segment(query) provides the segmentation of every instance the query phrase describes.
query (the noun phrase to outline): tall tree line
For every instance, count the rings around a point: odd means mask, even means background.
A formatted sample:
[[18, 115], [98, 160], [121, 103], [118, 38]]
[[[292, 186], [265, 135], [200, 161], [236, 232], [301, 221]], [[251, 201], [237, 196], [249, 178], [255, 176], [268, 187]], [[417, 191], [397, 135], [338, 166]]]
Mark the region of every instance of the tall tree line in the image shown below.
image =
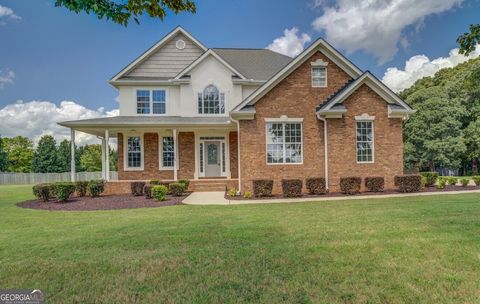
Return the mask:
[[[33, 142], [26, 137], [20, 136], [9, 138], [2, 138], [0, 135], [0, 172], [20, 172], [27, 173], [31, 172], [42, 173], [61, 173], [70, 171], [71, 155], [71, 148], [69, 140], [63, 140], [58, 145], [53, 137], [49, 135], [44, 135], [40, 139], [36, 148], [34, 148]], [[102, 166], [101, 155], [101, 144], [84, 145], [75, 147], [75, 166], [77, 172], [89, 171], [87, 172], [101, 171]], [[113, 172], [117, 170], [117, 155], [116, 150], [110, 148], [110, 168]]]

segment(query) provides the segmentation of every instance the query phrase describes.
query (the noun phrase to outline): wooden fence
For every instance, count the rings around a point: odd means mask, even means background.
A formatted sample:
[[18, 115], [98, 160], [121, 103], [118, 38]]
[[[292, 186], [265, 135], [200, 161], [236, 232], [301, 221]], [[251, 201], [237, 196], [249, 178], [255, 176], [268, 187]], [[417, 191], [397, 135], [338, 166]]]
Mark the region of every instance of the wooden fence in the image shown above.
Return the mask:
[[[29, 184], [48, 183], [66, 181], [70, 181], [71, 176], [70, 172], [65, 172], [63, 173], [0, 173], [0, 184]], [[99, 172], [77, 172], [76, 175], [76, 181], [85, 181], [95, 179], [101, 179], [103, 173]], [[118, 180], [118, 173], [114, 171], [110, 171], [110, 180]]]

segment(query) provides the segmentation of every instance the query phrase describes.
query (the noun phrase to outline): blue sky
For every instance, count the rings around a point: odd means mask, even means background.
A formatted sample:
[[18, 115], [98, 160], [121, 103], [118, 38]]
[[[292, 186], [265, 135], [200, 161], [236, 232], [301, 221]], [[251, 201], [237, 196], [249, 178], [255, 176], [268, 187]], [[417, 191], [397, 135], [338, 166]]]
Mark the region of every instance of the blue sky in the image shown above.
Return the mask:
[[[168, 15], [164, 22], [143, 17], [140, 26], [133, 22], [127, 28], [83, 13], [77, 15], [63, 8], [54, 7], [54, 0], [0, 0], [0, 109], [21, 100], [25, 103], [32, 101], [47, 101], [59, 107], [61, 101], [68, 100], [93, 110], [103, 107], [107, 110], [117, 109], [116, 90], [107, 83], [108, 79], [175, 27], [180, 24], [208, 47], [246, 47], [265, 48], [278, 38], [277, 43], [288, 43], [285, 52], [291, 52], [291, 46], [304, 47], [321, 35], [337, 47], [361, 68], [370, 70], [382, 80], [387, 68], [397, 67], [390, 74], [389, 85], [402, 87], [396, 81], [402, 77], [411, 78], [413, 73], [404, 71], [406, 62], [412, 58], [424, 65], [439, 57], [449, 58], [449, 51], [457, 47], [455, 40], [457, 36], [467, 30], [470, 23], [480, 23], [480, 2], [476, 0], [384, 0], [359, 2], [352, 0], [306, 0], [234, 0], [216, 1], [198, 0], [196, 14]], [[284, 31], [291, 29], [290, 38], [284, 37]], [[10, 130], [4, 127], [0, 132], [9, 135]], [[5, 8], [10, 8], [10, 12], [5, 13]]]

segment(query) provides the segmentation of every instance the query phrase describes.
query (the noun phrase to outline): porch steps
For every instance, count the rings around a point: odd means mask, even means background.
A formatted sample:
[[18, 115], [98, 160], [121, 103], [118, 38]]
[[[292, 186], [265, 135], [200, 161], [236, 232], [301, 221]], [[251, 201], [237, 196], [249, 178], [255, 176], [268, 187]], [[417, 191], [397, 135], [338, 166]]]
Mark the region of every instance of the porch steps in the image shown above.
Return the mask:
[[220, 191], [224, 191], [229, 187], [235, 187], [236, 185], [236, 181], [231, 179], [226, 179], [224, 180], [218, 179], [214, 180], [192, 180], [190, 183], [189, 190], [196, 192], [203, 192]]

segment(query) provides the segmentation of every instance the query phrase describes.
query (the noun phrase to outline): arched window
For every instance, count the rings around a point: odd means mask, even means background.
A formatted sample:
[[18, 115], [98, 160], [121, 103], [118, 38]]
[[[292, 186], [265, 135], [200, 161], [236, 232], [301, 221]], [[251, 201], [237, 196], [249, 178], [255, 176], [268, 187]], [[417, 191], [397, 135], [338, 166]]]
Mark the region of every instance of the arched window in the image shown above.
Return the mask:
[[224, 114], [225, 110], [224, 93], [219, 93], [219, 90], [213, 85], [208, 85], [202, 93], [198, 93], [198, 114]]

